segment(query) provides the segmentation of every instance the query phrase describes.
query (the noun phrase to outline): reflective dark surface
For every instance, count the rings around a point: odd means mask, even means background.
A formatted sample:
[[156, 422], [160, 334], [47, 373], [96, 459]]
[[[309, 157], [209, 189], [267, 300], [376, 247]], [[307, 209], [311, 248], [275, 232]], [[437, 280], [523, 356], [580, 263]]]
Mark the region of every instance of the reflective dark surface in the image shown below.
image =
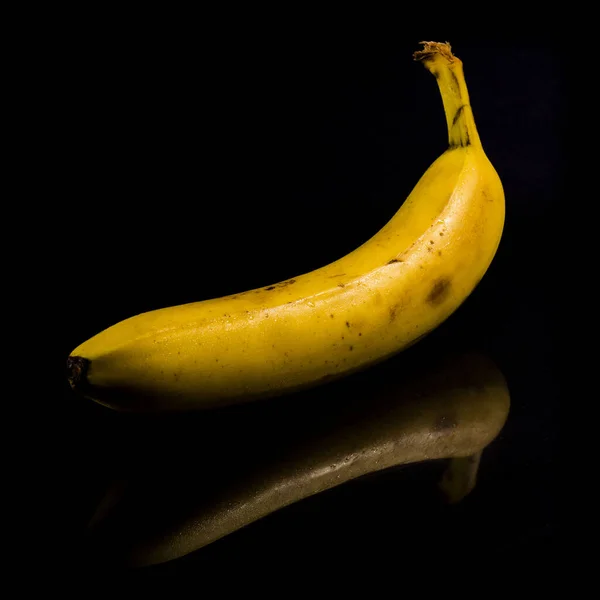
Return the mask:
[[151, 416], [118, 415], [114, 422], [113, 451], [116, 457], [109, 468], [114, 474], [86, 532], [86, 549], [92, 553], [94, 561], [110, 567], [143, 567], [174, 560], [206, 546], [282, 508], [362, 476], [401, 465], [446, 459], [447, 467], [442, 488], [449, 502], [461, 501], [474, 487], [481, 454], [497, 436], [509, 415], [510, 397], [506, 381], [495, 364], [486, 356], [471, 354], [437, 357], [430, 353], [422, 363], [393, 360], [337, 384], [283, 398], [198, 414]]
[[[56, 242], [66, 252], [81, 250], [83, 267], [57, 317], [64, 325], [57, 366], [79, 342], [118, 320], [157, 307], [213, 297], [279, 281], [330, 262], [362, 243], [388, 220], [428, 166], [446, 146], [444, 117], [434, 81], [410, 58], [420, 38], [368, 40], [357, 37], [295, 41], [274, 33], [268, 36], [185, 50], [185, 39], [165, 51], [150, 43], [140, 55], [132, 41], [89, 53], [85, 68], [76, 76], [78, 95], [67, 117], [65, 131], [73, 149], [69, 197], [77, 201], [77, 211], [64, 208], [65, 236]], [[179, 560], [135, 573], [140, 578], [243, 568], [283, 568], [295, 578], [334, 559], [356, 564], [382, 549], [398, 561], [448, 554], [549, 557], [557, 540], [555, 469], [558, 429], [558, 390], [551, 362], [555, 347], [552, 296], [547, 284], [552, 266], [545, 253], [550, 216], [562, 193], [564, 84], [561, 58], [554, 47], [532, 44], [486, 43], [450, 38], [455, 52], [462, 59], [481, 140], [505, 187], [507, 211], [505, 231], [496, 259], [477, 289], [446, 324], [393, 361], [421, 368], [431, 358], [468, 350], [490, 357], [506, 379], [511, 398], [510, 416], [500, 434], [483, 453], [475, 490], [459, 504], [447, 505], [436, 488], [445, 465], [440, 461], [408, 465], [351, 482], [286, 507]], [[143, 460], [165, 444], [158, 428], [149, 454], [142, 444], [122, 455], [131, 428], [140, 424], [73, 396], [65, 383], [57, 392], [52, 452], [58, 481], [50, 495], [61, 497], [56, 518], [66, 548], [60, 559], [93, 580], [98, 568], [84, 551], [84, 530], [120, 461]]]

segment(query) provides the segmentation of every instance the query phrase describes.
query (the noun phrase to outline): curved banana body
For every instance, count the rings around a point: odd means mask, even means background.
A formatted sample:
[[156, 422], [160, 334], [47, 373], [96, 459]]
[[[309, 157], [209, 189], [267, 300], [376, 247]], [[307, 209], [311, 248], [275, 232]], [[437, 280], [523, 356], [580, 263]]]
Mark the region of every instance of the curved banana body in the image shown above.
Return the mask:
[[285, 393], [349, 374], [401, 351], [444, 321], [468, 296], [486, 272], [498, 247], [504, 223], [504, 195], [501, 181], [484, 152], [474, 122], [460, 60], [451, 54], [449, 45], [429, 42], [415, 56], [435, 75], [441, 93], [449, 131], [449, 148], [431, 165], [393, 218], [373, 237], [351, 253], [322, 268], [270, 286], [220, 298], [147, 312], [123, 321], [103, 331], [77, 347], [68, 359], [72, 386], [102, 404], [123, 410], [166, 410], [206, 408]]

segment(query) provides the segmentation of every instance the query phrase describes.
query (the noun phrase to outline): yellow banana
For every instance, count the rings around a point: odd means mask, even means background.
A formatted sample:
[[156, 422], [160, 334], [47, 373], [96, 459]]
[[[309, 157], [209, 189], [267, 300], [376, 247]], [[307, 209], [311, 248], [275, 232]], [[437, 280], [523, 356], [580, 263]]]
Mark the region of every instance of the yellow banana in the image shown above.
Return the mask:
[[423, 49], [414, 54], [436, 78], [442, 98], [449, 134], [449, 148], [427, 170], [393, 218], [374, 236], [352, 252], [327, 266], [276, 284], [238, 294], [143, 313], [111, 326], [77, 347], [68, 359], [69, 379], [73, 388], [105, 405], [122, 410], [168, 410], [206, 408], [285, 393], [347, 375], [401, 351], [443, 322], [468, 296], [486, 272], [497, 250], [504, 223], [504, 192], [498, 175], [484, 152], [475, 124], [460, 60], [452, 54], [449, 44], [423, 41]]

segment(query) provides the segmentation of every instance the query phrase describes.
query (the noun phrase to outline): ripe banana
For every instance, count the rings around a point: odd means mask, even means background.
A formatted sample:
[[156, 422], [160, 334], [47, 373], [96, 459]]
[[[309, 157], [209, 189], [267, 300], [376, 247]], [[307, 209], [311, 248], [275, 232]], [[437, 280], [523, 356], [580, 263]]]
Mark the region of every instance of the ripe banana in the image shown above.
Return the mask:
[[427, 170], [393, 218], [376, 234], [353, 252], [320, 269], [266, 287], [223, 297], [143, 313], [113, 325], [77, 347], [68, 358], [68, 376], [72, 387], [101, 404], [120, 410], [182, 410], [213, 407], [282, 394], [335, 379], [378, 362], [408, 347], [445, 320], [468, 296], [486, 272], [497, 250], [504, 223], [504, 192], [498, 175], [484, 152], [476, 129], [461, 61], [452, 54], [449, 43], [423, 42], [423, 49], [413, 54], [436, 78], [442, 98], [449, 134], [449, 148]]

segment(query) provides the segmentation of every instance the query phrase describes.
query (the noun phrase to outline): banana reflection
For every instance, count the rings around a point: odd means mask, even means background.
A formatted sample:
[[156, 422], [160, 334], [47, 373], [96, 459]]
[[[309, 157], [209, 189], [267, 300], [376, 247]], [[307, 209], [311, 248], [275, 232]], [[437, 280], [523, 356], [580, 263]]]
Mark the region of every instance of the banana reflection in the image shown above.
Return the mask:
[[492, 361], [482, 355], [466, 354], [442, 359], [427, 367], [412, 368], [392, 360], [361, 375], [286, 399], [240, 406], [209, 413], [133, 419], [123, 439], [121, 470], [89, 525], [89, 540], [94, 551], [134, 567], [168, 561], [190, 553], [285, 506], [368, 473], [398, 465], [436, 459], [450, 459], [441, 486], [450, 502], [460, 500], [474, 487], [481, 451], [495, 438], [504, 425], [509, 409], [509, 393], [504, 377]]

